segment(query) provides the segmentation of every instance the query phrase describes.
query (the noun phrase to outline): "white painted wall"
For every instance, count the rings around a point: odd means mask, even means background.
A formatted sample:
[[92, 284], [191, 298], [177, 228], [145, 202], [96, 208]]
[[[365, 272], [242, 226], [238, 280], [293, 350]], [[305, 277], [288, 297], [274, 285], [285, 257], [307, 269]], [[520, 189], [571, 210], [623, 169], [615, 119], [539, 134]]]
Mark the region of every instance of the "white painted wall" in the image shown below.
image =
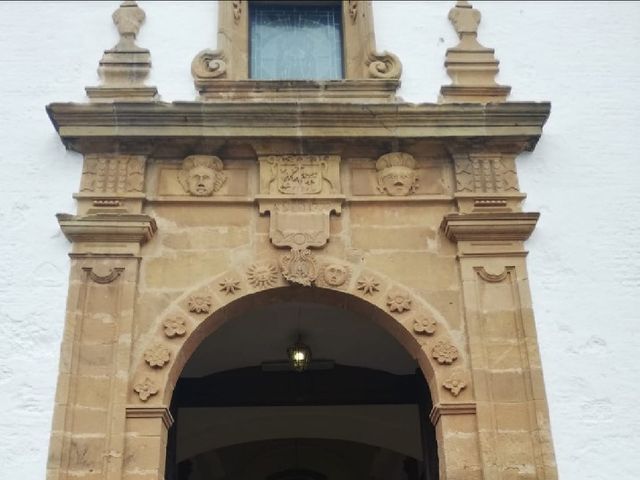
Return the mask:
[[[528, 193], [527, 209], [542, 212], [541, 221], [528, 245], [531, 280], [558, 463], [562, 480], [634, 480], [640, 477], [640, 408], [640, 371], [637, 353], [640, 340], [640, 167], [638, 152], [640, 132], [640, 3], [482, 2], [481, 43], [495, 48], [502, 65], [499, 81], [513, 86], [512, 100], [552, 100], [552, 115], [535, 153], [522, 155], [518, 165], [522, 189]], [[75, 210], [71, 195], [77, 189], [81, 168], [80, 155], [65, 152], [43, 109], [51, 101], [84, 101], [84, 86], [97, 84], [96, 66], [103, 50], [115, 44], [117, 35], [109, 17], [119, 2], [56, 2], [0, 2], [0, 159], [3, 173], [0, 177], [0, 334], [0, 450], [1, 478], [41, 479], [44, 474], [67, 287], [68, 244], [59, 231], [53, 214]], [[435, 102], [440, 84], [448, 83], [442, 64], [446, 47], [455, 45], [455, 35], [446, 18], [452, 2], [375, 2], [378, 46], [398, 54], [404, 65], [402, 96], [412, 102]], [[151, 84], [157, 85], [164, 101], [194, 99], [189, 69], [191, 60], [197, 51], [215, 45], [216, 7], [214, 2], [146, 2], [140, 2], [148, 15], [138, 43], [151, 49], [154, 65]]]

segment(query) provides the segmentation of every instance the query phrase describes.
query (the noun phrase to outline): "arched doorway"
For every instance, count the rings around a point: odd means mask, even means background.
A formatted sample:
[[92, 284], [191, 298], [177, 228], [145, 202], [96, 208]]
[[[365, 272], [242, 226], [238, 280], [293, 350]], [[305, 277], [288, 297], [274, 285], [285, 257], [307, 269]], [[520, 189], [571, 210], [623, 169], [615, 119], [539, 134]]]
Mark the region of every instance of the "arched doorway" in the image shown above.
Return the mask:
[[[224, 323], [202, 336], [179, 374], [171, 401], [171, 412], [176, 421], [169, 434], [166, 469], [166, 480], [231, 480], [359, 480], [434, 480], [439, 475], [434, 429], [427, 417], [431, 407], [431, 399], [425, 378], [416, 360], [398, 340], [380, 325], [379, 312], [364, 308], [366, 303], [337, 292], [290, 287], [260, 293], [231, 304]], [[296, 372], [287, 364], [287, 349], [299, 337], [310, 347], [313, 360], [305, 372]], [[351, 308], [355, 299], [361, 308]]]

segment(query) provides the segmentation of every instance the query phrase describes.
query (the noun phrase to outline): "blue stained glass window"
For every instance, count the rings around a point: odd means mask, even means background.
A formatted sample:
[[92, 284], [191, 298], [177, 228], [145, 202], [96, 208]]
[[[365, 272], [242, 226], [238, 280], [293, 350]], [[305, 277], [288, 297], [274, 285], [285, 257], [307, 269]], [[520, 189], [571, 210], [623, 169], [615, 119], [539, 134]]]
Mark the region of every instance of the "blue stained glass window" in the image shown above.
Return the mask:
[[258, 2], [250, 2], [250, 75], [252, 79], [269, 80], [327, 80], [343, 78], [341, 16], [341, 7], [339, 3], [323, 4], [265, 4]]

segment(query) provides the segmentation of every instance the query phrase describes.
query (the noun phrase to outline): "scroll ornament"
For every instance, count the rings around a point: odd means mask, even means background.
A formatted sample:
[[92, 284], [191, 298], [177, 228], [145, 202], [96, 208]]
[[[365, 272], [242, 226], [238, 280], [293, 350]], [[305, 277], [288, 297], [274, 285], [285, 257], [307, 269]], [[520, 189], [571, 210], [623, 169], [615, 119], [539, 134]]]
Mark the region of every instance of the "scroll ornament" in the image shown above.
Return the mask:
[[192, 74], [195, 79], [210, 79], [223, 78], [227, 76], [227, 68], [226, 57], [221, 50], [215, 50], [207, 49], [198, 53], [192, 62], [191, 67]]
[[371, 52], [369, 55], [366, 62], [369, 77], [380, 79], [399, 79], [402, 72], [402, 66], [400, 61], [397, 56], [391, 53], [385, 51], [381, 53]]

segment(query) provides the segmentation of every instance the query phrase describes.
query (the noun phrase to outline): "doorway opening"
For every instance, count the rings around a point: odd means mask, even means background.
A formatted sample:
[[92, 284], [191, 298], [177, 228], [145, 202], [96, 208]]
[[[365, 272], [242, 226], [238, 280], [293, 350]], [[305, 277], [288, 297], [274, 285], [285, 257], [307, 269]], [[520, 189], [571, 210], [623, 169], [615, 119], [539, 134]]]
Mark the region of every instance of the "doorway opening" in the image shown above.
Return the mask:
[[[431, 407], [431, 398], [425, 379], [416, 362], [394, 337], [375, 322], [343, 308], [313, 302], [279, 301], [232, 318], [203, 340], [187, 362], [176, 384], [170, 410], [176, 421], [169, 433], [165, 480], [438, 480], [438, 462], [434, 428], [427, 418]], [[308, 347], [311, 360], [301, 372], [292, 365], [291, 346], [301, 341]]]

